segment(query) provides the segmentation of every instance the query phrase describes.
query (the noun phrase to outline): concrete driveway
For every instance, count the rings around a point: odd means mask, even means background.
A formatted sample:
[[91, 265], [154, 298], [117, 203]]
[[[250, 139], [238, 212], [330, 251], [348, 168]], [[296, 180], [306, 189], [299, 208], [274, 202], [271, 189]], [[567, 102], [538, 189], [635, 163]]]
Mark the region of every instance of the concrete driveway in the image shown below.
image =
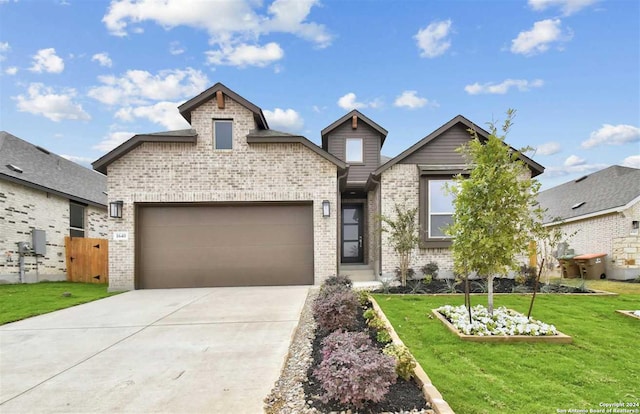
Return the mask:
[[191, 413], [263, 413], [263, 401], [279, 375], [309, 287], [245, 287], [240, 288], [211, 288], [132, 291], [94, 302], [9, 324], [0, 327], [0, 413], [72, 412]]

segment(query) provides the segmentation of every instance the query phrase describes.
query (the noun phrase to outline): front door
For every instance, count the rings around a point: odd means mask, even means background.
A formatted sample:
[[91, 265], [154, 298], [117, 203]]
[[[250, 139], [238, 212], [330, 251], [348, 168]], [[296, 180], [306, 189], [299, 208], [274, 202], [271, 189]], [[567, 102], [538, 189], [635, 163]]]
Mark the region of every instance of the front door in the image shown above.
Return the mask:
[[341, 263], [363, 263], [363, 204], [342, 204], [342, 232], [341, 242], [342, 244]]

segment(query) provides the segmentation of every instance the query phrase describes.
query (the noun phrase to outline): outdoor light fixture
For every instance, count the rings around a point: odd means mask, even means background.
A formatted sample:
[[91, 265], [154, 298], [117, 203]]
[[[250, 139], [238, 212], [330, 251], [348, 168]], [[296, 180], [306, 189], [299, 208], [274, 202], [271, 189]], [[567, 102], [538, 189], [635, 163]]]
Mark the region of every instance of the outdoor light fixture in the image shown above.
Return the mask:
[[632, 223], [632, 229], [637, 230], [639, 229], [640, 225], [639, 221], [635, 220], [633, 220]]
[[110, 217], [115, 218], [122, 218], [123, 210], [123, 201], [119, 201], [110, 202], [109, 205], [109, 213]]
[[322, 203], [322, 209], [323, 217], [330, 217], [330, 203], [328, 200], [324, 200]]

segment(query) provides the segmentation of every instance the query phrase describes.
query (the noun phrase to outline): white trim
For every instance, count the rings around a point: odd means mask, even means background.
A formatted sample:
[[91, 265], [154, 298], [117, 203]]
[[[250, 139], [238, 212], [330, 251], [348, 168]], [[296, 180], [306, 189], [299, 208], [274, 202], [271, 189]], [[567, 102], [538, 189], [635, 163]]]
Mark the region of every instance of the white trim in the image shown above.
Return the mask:
[[[345, 141], [345, 162], [350, 163], [364, 163], [364, 139], [360, 137], [355, 137], [357, 138], [346, 138]], [[359, 141], [360, 147], [360, 159], [350, 159], [349, 156], [349, 144], [348, 146], [349, 141]]]
[[552, 226], [561, 225], [566, 223], [578, 221], [603, 215], [622, 212], [630, 208], [636, 203], [640, 201], [640, 196], [638, 196], [625, 205], [617, 207], [590, 213], [561, 220], [543, 224], [544, 227], [548, 227]]

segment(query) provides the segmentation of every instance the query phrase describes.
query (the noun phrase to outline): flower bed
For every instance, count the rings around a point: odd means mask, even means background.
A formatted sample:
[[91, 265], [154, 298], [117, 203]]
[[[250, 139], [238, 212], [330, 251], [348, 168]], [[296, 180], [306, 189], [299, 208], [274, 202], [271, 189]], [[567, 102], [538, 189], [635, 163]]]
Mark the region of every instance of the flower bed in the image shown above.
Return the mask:
[[462, 339], [476, 341], [501, 341], [508, 340], [526, 342], [533, 342], [537, 341], [571, 343], [571, 337], [564, 335], [553, 326], [527, 317], [515, 311], [502, 307], [495, 309], [492, 318], [486, 307], [479, 305], [472, 307], [472, 319], [470, 323], [468, 312], [465, 306], [456, 306], [446, 305], [433, 310], [433, 314], [441, 320]]
[[618, 310], [615, 312], [617, 312], [626, 316], [632, 317], [633, 318], [640, 319], [640, 310]]

